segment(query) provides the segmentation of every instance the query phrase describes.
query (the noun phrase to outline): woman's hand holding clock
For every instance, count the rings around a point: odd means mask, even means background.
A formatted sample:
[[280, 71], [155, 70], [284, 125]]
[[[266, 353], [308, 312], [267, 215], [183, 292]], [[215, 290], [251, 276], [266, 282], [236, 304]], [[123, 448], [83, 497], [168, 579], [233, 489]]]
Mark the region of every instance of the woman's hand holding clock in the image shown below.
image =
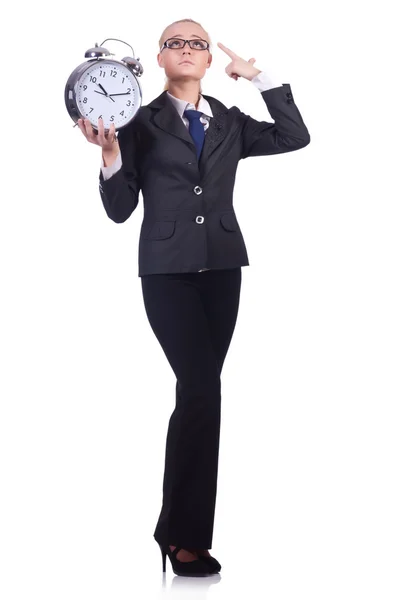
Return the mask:
[[115, 130], [115, 126], [114, 123], [111, 124], [107, 135], [105, 135], [103, 121], [101, 117], [98, 120], [98, 134], [95, 133], [89, 119], [78, 119], [78, 126], [88, 141], [101, 147], [104, 154], [112, 155], [117, 155], [119, 151], [119, 147]]

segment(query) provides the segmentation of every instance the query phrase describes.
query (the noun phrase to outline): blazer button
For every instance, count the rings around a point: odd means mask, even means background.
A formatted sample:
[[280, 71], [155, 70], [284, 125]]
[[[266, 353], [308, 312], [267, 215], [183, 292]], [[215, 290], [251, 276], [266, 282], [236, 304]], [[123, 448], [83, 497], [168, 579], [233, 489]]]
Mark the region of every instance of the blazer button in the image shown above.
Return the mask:
[[202, 193], [202, 188], [199, 186], [194, 186], [196, 187], [192, 190], [198, 195]]
[[204, 217], [202, 216], [197, 216], [195, 220], [196, 220], [196, 222], [200, 224], [204, 222]]

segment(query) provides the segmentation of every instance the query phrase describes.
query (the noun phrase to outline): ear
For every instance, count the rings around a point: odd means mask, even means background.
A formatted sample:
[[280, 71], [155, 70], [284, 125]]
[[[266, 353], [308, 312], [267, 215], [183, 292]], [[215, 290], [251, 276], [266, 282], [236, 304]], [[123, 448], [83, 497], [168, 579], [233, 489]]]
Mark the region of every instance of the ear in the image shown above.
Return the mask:
[[208, 61], [207, 68], [209, 68], [212, 62], [212, 54], [209, 54], [208, 57]]

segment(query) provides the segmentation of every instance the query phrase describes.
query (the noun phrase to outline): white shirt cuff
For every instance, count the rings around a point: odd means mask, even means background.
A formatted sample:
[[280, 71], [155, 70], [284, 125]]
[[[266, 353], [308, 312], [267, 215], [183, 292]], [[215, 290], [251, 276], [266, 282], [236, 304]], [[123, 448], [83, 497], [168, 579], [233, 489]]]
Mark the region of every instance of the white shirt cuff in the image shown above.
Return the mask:
[[122, 164], [121, 152], [119, 152], [115, 161], [111, 166], [104, 166], [103, 155], [101, 158], [101, 168], [104, 180], [107, 180], [121, 168]]
[[250, 81], [262, 92], [275, 87], [279, 87], [283, 85], [276, 77], [266, 72], [262, 71]]

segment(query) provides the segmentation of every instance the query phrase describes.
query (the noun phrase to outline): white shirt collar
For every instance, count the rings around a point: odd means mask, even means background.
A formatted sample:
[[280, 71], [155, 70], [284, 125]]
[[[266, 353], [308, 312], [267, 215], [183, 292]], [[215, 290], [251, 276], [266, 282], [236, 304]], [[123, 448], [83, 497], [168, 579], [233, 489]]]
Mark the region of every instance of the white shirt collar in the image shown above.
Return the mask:
[[175, 107], [181, 117], [186, 109], [190, 109], [197, 110], [203, 113], [203, 116], [214, 117], [209, 103], [200, 93], [199, 98], [198, 108], [196, 109], [195, 105], [184, 100], [177, 98], [169, 93], [167, 89], [167, 94], [169, 98]]

